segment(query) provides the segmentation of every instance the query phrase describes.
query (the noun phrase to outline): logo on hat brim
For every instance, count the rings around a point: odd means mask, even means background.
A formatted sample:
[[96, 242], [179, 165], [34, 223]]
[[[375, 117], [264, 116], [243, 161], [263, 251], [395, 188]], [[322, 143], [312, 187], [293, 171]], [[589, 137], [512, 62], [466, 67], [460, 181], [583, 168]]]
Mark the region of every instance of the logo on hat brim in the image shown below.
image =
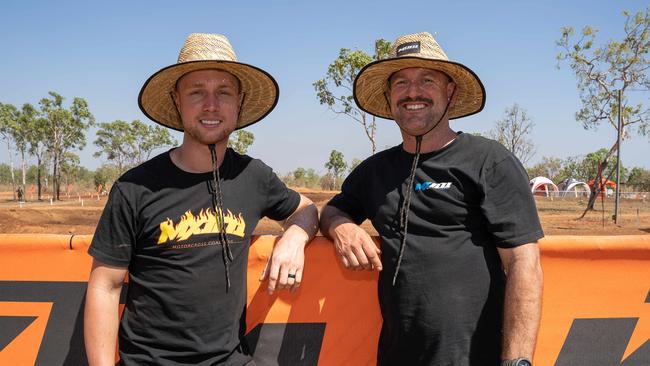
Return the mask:
[[456, 85], [456, 90], [448, 111], [449, 119], [465, 117], [479, 112], [483, 109], [485, 102], [485, 88], [476, 74], [470, 69], [462, 64], [449, 60], [446, 54], [431, 34], [426, 32], [399, 36], [391, 48], [388, 58], [372, 62], [362, 68], [356, 77], [353, 86], [353, 96], [360, 109], [375, 116], [388, 119], [393, 119], [386, 96], [388, 88], [388, 79], [394, 73], [405, 68], [424, 68], [439, 71], [448, 75]]
[[394, 73], [405, 68], [426, 68], [442, 72], [448, 75], [457, 86], [455, 97], [448, 111], [449, 119], [456, 119], [476, 114], [484, 108], [486, 97], [485, 88], [476, 74], [470, 69], [462, 64], [451, 61], [439, 60], [410, 56], [375, 61], [362, 68], [355, 79], [353, 86], [353, 96], [360, 109], [375, 116], [391, 120], [393, 119], [388, 102], [385, 95], [388, 89], [388, 79]]

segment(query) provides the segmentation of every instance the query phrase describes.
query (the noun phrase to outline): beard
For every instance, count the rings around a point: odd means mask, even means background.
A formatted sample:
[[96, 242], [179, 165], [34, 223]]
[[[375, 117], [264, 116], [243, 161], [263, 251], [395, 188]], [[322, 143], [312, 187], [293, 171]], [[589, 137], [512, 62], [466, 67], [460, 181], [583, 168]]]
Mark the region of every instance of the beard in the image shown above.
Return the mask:
[[407, 113], [403, 114], [399, 113], [394, 116], [395, 121], [401, 129], [413, 136], [425, 133], [435, 125], [438, 121], [440, 116], [439, 113], [435, 113], [434, 111], [429, 111], [429, 113], [423, 113], [420, 115], [411, 115]]

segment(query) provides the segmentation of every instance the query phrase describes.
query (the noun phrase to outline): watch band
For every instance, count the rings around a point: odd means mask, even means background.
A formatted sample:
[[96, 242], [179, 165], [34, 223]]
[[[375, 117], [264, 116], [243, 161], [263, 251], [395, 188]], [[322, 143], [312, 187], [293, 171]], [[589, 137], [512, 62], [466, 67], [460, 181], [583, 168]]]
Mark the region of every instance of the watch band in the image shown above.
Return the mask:
[[514, 359], [506, 360], [502, 360], [500, 366], [532, 366], [532, 362], [528, 359], [524, 357]]

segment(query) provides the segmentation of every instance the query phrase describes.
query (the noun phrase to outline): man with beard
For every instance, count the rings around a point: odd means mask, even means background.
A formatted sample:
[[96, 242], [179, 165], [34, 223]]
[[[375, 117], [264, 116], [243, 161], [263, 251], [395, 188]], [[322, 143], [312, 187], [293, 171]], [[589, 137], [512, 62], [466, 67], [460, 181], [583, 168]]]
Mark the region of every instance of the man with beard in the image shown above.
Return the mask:
[[[477, 75], [464, 65], [450, 61], [433, 37], [428, 32], [398, 37], [388, 58], [366, 65], [356, 77], [353, 94], [359, 107], [372, 115], [395, 120], [401, 132], [403, 143], [372, 156], [359, 165], [343, 183], [342, 192], [333, 198], [321, 213], [321, 231], [333, 240], [343, 264], [350, 269], [380, 270], [378, 290], [383, 322], [377, 354], [379, 365], [531, 365], [540, 316], [542, 279], [537, 242], [543, 234], [524, 168], [516, 158], [501, 145], [493, 141], [450, 129], [449, 120], [478, 113], [485, 104], [485, 90]], [[358, 225], [366, 219], [370, 219], [381, 238], [381, 250]]]

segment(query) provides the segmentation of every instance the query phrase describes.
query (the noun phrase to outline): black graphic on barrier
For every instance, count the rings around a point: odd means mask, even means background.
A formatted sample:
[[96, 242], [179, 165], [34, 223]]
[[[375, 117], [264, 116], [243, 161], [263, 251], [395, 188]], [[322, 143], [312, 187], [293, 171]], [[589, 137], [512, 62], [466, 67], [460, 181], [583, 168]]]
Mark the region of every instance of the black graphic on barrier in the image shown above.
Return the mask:
[[[54, 282], [0, 281], [0, 302], [50, 302], [52, 306], [36, 361], [36, 365], [86, 365], [87, 361], [83, 341], [83, 311], [86, 282]], [[650, 341], [649, 339], [622, 361], [623, 354], [640, 318], [589, 318], [575, 319], [554, 366], [650, 366]], [[259, 324], [246, 337], [258, 365], [291, 365], [306, 366], [317, 365], [326, 327], [326, 323], [291, 323], [287, 324]], [[36, 316], [8, 316], [0, 313], [0, 352], [36, 320]], [[127, 286], [122, 289], [121, 303], [123, 304]], [[650, 304], [650, 291], [646, 297], [645, 302]]]
[[[87, 364], [85, 352], [83, 345], [83, 304], [87, 282], [56, 282], [0, 281], [0, 301], [25, 302], [52, 302], [52, 307], [46, 329], [40, 347], [36, 361], [36, 365], [83, 365]], [[5, 337], [5, 330], [3, 327], [0, 331], [0, 339]]]
[[[50, 302], [52, 306], [45, 332], [38, 351], [36, 365], [47, 365], [80, 366], [88, 364], [83, 341], [83, 318], [84, 298], [87, 282], [41, 282], [19, 281], [0, 281], [0, 302]], [[271, 365], [287, 365], [308, 366], [317, 365], [325, 329], [325, 323], [291, 323], [287, 324], [259, 324], [246, 336], [258, 366]], [[0, 352], [26, 329], [37, 318], [28, 316], [3, 316], [0, 312]], [[122, 289], [120, 304], [124, 303], [127, 287], [126, 283]]]
[[0, 315], [0, 350], [4, 349], [4, 348], [29, 326], [37, 317], [31, 316], [4, 316]]
[[[650, 340], [647, 341], [624, 360], [622, 358], [639, 318], [585, 318], [574, 320], [557, 360], [554, 366], [577, 365], [602, 366], [650, 366]], [[646, 297], [645, 303], [650, 303], [650, 290]]]
[[317, 366], [326, 325], [325, 323], [265, 323], [259, 324], [246, 335], [247, 342], [254, 356], [254, 360], [257, 365], [284, 365], [307, 366]]
[[638, 318], [591, 318], [589, 319], [575, 319], [556, 362], [555, 366], [574, 365], [607, 366], [645, 366], [650, 365], [650, 345], [648, 341], [623, 361], [621, 361], [631, 335], [635, 328]]

